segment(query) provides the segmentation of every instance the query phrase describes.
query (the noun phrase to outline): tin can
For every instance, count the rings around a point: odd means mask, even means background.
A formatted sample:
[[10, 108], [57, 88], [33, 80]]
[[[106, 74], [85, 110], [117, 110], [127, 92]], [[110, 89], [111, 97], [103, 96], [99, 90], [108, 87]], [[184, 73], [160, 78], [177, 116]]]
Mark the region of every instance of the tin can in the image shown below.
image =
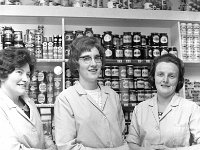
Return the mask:
[[123, 90], [128, 90], [129, 88], [129, 82], [128, 78], [124, 78], [120, 79], [120, 89]]
[[123, 45], [128, 45], [132, 46], [132, 37], [131, 32], [124, 32], [123, 35]]
[[151, 48], [153, 49], [152, 50], [153, 58], [155, 58], [161, 55], [160, 52], [160, 48], [156, 46]]
[[133, 67], [133, 65], [127, 65], [126, 70], [127, 68], [127, 76], [128, 78], [132, 78], [134, 74]]
[[133, 32], [133, 46], [141, 46], [141, 32]]
[[127, 76], [126, 66], [119, 66], [119, 78], [126, 78]]
[[13, 40], [13, 32], [14, 32], [11, 26], [6, 26], [5, 28], [4, 26], [3, 33], [3, 42], [12, 42]]
[[113, 38], [112, 31], [105, 31], [102, 37], [103, 46], [104, 45], [112, 45], [113, 43]]
[[111, 80], [111, 88], [115, 90], [119, 90], [120, 86], [119, 81], [119, 79], [115, 78]]
[[129, 97], [130, 99], [129, 95], [129, 92], [127, 91], [121, 91], [121, 94], [122, 104], [128, 104], [129, 102]]
[[128, 78], [129, 89], [134, 89], [135, 88], [134, 85], [133, 78]]
[[137, 77], [135, 78], [140, 77], [142, 76], [141, 67], [139, 66], [135, 66], [134, 69], [134, 77]]
[[78, 31], [75, 31], [75, 38], [78, 38], [84, 36], [84, 31], [80, 30], [76, 30]]
[[136, 59], [141, 59], [142, 57], [141, 47], [140, 46], [137, 46], [133, 47], [133, 58]]
[[113, 46], [111, 45], [106, 45], [104, 46], [105, 48], [105, 57], [108, 59], [112, 59], [114, 55], [113, 50]]
[[102, 78], [98, 78], [98, 80], [97, 80], [99, 85], [102, 86], [104, 86], [104, 80]]
[[160, 47], [160, 53], [161, 55], [168, 54], [168, 47]]
[[130, 103], [138, 102], [137, 101], [137, 90], [130, 90], [129, 93], [130, 99]]
[[84, 35], [89, 37], [93, 37], [93, 32], [92, 28], [85, 28], [85, 30]]
[[127, 45], [123, 46], [124, 51], [123, 49], [124, 53], [124, 58], [130, 59], [133, 58], [133, 50], [132, 46], [128, 45]]
[[65, 45], [67, 45], [71, 44], [74, 39], [75, 39], [75, 35], [74, 35], [73, 31], [65, 31]]
[[72, 80], [72, 78], [66, 78], [65, 81], [65, 89], [67, 89], [69, 87], [73, 85]]
[[147, 66], [143, 66], [141, 69], [141, 74], [142, 72], [141, 76], [144, 77], [148, 77], [149, 73], [148, 67]]
[[168, 37], [167, 33], [160, 33], [160, 37], [159, 35], [160, 41], [159, 39], [160, 43], [160, 46], [168, 46]]
[[62, 67], [58, 66], [57, 66], [55, 67], [54, 68], [54, 89], [56, 90], [60, 90], [61, 92], [62, 88]]
[[146, 35], [141, 35], [141, 46], [146, 46], [147, 44], [147, 39]]
[[14, 42], [18, 42], [23, 41], [22, 35], [22, 31], [14, 31]]
[[104, 66], [104, 77], [111, 77], [112, 75], [111, 66]]
[[113, 45], [115, 46], [119, 46], [120, 44], [120, 39], [118, 34], [114, 34], [113, 37]]
[[42, 53], [43, 55], [42, 48], [41, 46], [36, 46], [35, 49], [35, 54], [36, 58], [41, 59], [43, 58], [43, 56]]
[[118, 78], [119, 76], [119, 66], [111, 66], [111, 74], [112, 78]]
[[151, 46], [159, 46], [160, 36], [159, 38], [159, 33], [151, 33]]
[[141, 102], [145, 100], [144, 90], [138, 90], [138, 96], [137, 94], [138, 97], [137, 98], [138, 102]]
[[54, 102], [54, 94], [53, 89], [54, 91], [54, 86], [52, 82], [48, 82], [50, 83], [47, 83], [47, 104], [53, 104]]
[[114, 49], [115, 54], [115, 58], [120, 59], [124, 58], [124, 54], [123, 47], [121, 46], [116, 46]]
[[144, 89], [144, 79], [142, 78], [137, 78], [137, 89]]
[[50, 72], [47, 72], [46, 76], [47, 82], [48, 83], [53, 83], [54, 79], [54, 73], [52, 71], [48, 71]]
[[111, 87], [112, 83], [111, 82], [111, 78], [105, 78], [104, 81], [105, 86]]

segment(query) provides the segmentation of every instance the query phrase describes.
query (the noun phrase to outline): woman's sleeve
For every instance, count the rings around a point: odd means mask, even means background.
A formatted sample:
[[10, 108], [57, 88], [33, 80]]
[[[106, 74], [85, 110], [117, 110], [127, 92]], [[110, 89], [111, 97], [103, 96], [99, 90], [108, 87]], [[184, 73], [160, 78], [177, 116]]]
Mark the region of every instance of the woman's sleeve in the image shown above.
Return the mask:
[[136, 118], [138, 118], [137, 114], [138, 116], [137, 112], [138, 108], [136, 105], [135, 107], [132, 114], [131, 123], [129, 127], [129, 133], [126, 140], [128, 141], [126, 142], [130, 145], [129, 146], [133, 144], [137, 145], [139, 146], [141, 142], [140, 139], [140, 135], [139, 131], [140, 131], [138, 123], [138, 119]]

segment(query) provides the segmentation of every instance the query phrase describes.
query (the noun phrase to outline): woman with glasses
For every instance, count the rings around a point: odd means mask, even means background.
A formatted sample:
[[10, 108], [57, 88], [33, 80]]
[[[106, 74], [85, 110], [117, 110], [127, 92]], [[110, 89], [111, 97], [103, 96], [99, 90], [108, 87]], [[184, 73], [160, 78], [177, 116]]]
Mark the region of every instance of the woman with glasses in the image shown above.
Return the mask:
[[97, 81], [104, 63], [105, 56], [104, 55], [104, 49], [95, 37], [88, 37], [84, 36], [74, 40], [70, 47], [70, 55], [69, 59], [68, 64], [73, 75], [78, 77], [79, 81], [78, 81], [72, 86], [66, 89], [60, 93], [56, 100], [54, 110], [55, 108], [55, 134], [56, 144], [59, 150], [93, 150], [97, 149], [108, 150], [128, 150], [127, 142], [125, 143], [123, 134], [125, 127], [125, 123], [122, 109], [118, 94], [113, 90], [111, 88], [99, 85]]

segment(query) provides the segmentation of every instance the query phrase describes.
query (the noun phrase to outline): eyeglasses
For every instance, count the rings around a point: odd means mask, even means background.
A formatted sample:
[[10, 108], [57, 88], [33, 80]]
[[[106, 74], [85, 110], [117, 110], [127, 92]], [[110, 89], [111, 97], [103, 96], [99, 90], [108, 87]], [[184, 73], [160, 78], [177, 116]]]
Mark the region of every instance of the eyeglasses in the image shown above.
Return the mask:
[[97, 63], [101, 63], [102, 61], [102, 57], [100, 56], [96, 56], [93, 58], [92, 57], [88, 56], [83, 56], [78, 58], [81, 59], [87, 64], [89, 64], [93, 61], [91, 60], [94, 59], [95, 62]]

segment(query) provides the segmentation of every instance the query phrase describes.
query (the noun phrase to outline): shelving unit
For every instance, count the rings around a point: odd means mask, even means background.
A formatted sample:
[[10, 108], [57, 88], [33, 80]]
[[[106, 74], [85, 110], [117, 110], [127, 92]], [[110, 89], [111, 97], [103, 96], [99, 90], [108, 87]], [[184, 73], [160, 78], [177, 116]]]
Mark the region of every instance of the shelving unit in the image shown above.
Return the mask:
[[[7, 5], [0, 5], [0, 26], [12, 25], [12, 27], [16, 30], [22, 31], [24, 34], [26, 29], [37, 28], [37, 25], [44, 25], [44, 35], [48, 37], [54, 35], [61, 35], [64, 37], [64, 33], [67, 30], [72, 30], [74, 31], [79, 29], [83, 30], [87, 27], [92, 27], [94, 33], [98, 33], [101, 34], [105, 31], [111, 31], [116, 34], [123, 34], [124, 31], [129, 32], [133, 32], [137, 31], [141, 32], [146, 35], [148, 35], [152, 32], [163, 32], [168, 34], [169, 40], [169, 46], [176, 46], [178, 50], [178, 55], [181, 59], [180, 30], [180, 22], [185, 22], [200, 23], [200, 17], [199, 13], [195, 12], [172, 11], [164, 10], [140, 10], [130, 9], [124, 10], [120, 9], [98, 8], [75, 8], [71, 7], [49, 6], [29, 6]], [[42, 68], [55, 65], [59, 64], [63, 69], [63, 76], [62, 74], [63, 82], [63, 90], [65, 87], [65, 64], [68, 60], [64, 58], [64, 54], [62, 59], [37, 59], [40, 68]], [[195, 79], [199, 78], [200, 72], [199, 70], [200, 62], [196, 62], [194, 63], [185, 63], [186, 73], [186, 77]], [[126, 65], [130, 64], [137, 65], [150, 65], [152, 61], [150, 60], [122, 60], [107, 60], [107, 64]], [[131, 110], [135, 107], [135, 103], [131, 104], [124, 104], [123, 108], [127, 110]], [[52, 108], [54, 104], [37, 104], [38, 107], [43, 107]], [[62, 40], [63, 54], [65, 53], [64, 44], [64, 39], [63, 37]], [[185, 89], [184, 91], [184, 87], [180, 94], [184, 97]]]

